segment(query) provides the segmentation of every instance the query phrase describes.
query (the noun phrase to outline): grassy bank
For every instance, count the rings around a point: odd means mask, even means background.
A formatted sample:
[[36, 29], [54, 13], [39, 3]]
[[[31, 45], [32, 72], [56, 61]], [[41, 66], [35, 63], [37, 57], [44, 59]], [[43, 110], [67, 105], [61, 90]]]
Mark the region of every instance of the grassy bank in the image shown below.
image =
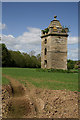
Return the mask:
[[[41, 88], [52, 89], [54, 90], [58, 89], [63, 90], [65, 89], [73, 91], [78, 91], [78, 73], [72, 73], [54, 72], [42, 71], [41, 69], [39, 70], [40, 69], [26, 68], [3, 68], [2, 71], [3, 74], [10, 76], [15, 79], [26, 85], [26, 83], [28, 83], [37, 87]], [[4, 76], [2, 82], [4, 84], [8, 84], [9, 82]]]

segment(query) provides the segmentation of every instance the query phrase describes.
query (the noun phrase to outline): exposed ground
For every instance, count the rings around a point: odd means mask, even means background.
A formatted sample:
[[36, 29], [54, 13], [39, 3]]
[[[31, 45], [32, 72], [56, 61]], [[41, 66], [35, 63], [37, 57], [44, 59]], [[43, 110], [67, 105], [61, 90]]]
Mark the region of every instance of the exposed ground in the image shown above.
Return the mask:
[[2, 110], [3, 118], [35, 118], [33, 117], [42, 118], [78, 118], [78, 92], [74, 92], [65, 90], [50, 90], [37, 88], [32, 85], [32, 86], [28, 83], [26, 81], [26, 87], [16, 80], [11, 77], [4, 74], [3, 76], [10, 80], [10, 84], [8, 85], [4, 85], [2, 91], [3, 95], [2, 93], [3, 112]]

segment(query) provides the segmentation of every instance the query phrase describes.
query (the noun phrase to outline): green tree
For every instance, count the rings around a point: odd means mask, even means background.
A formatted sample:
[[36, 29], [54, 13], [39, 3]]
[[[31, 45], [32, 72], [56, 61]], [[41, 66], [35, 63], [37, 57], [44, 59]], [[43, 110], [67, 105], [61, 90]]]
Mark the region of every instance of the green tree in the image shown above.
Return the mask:
[[25, 67], [25, 59], [23, 55], [22, 55], [20, 51], [10, 51], [12, 50], [9, 51], [13, 60], [15, 61], [16, 67]]
[[26, 53], [22, 53], [24, 57], [25, 61], [25, 67], [28, 67], [26, 68], [31, 67], [31, 61], [32, 63], [30, 55]]
[[69, 59], [68, 61], [67, 59], [67, 68], [69, 69], [73, 69], [75, 64], [75, 61]]
[[35, 54], [35, 51], [31, 51], [30, 54], [30, 55], [26, 53], [21, 53], [20, 51], [16, 51], [8, 50], [5, 44], [2, 44], [2, 66], [5, 67], [20, 67], [25, 68], [23, 67], [32, 68], [37, 68], [41, 67], [41, 56], [39, 53], [36, 57], [34, 54]]
[[36, 56], [38, 64], [38, 68], [42, 67], [41, 66], [41, 54], [39, 54]]
[[2, 66], [5, 67], [11, 67], [14, 63], [13, 58], [12, 60], [11, 55], [7, 48], [5, 44], [2, 44]]
[[0, 67], [2, 67], [2, 44], [0, 44]]

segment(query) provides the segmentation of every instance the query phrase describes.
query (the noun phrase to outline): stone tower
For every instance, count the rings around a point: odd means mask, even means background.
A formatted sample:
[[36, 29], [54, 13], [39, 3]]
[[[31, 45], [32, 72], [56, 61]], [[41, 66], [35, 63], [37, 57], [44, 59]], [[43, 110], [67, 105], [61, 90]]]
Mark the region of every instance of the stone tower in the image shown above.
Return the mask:
[[56, 16], [54, 16], [54, 20], [52, 21], [51, 22], [49, 26], [44, 30], [42, 30], [41, 41], [41, 47], [42, 45], [41, 54], [41, 68], [52, 69], [62, 69], [66, 70], [67, 68], [67, 41], [68, 33], [67, 35], [68, 31], [68, 28], [63, 28], [60, 23], [59, 20], [55, 19], [58, 17]]

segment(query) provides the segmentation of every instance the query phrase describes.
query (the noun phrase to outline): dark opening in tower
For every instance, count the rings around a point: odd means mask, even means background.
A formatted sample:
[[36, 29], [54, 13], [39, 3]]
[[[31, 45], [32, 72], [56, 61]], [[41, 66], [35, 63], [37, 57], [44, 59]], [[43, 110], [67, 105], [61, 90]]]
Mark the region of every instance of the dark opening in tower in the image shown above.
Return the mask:
[[47, 48], [45, 48], [44, 53], [46, 56], [47, 52]]
[[45, 39], [45, 44], [47, 44], [47, 39]]
[[45, 69], [47, 66], [47, 60], [44, 60]]

